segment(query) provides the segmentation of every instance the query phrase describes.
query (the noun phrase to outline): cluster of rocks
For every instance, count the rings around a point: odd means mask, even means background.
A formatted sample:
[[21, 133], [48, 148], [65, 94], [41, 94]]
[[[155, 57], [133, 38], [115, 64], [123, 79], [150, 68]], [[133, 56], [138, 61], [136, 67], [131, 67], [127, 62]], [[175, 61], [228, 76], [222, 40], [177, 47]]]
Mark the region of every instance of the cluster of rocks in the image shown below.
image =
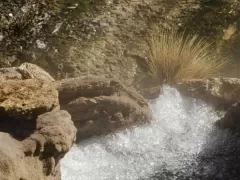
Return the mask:
[[26, 180], [35, 179], [60, 179], [60, 172], [59, 161], [63, 156], [72, 146], [75, 141], [76, 135], [76, 129], [72, 121], [69, 113], [59, 109], [58, 96], [57, 90], [49, 86], [48, 82], [41, 81], [34, 79], [29, 79], [25, 80], [8, 80], [0, 82], [0, 114], [1, 118], [0, 123], [0, 137], [1, 141], [0, 150], [0, 179], [5, 180], [11, 180], [22, 179]]
[[18, 67], [6, 68], [0, 69], [0, 137], [1, 141], [0, 148], [0, 180], [59, 180], [61, 176], [59, 162], [62, 157], [68, 152], [76, 140], [81, 140], [96, 135], [101, 135], [115, 131], [124, 128], [144, 123], [149, 123], [151, 119], [151, 112], [145, 99], [134, 90], [129, 89], [117, 80], [111, 79], [99, 79], [99, 77], [87, 77], [68, 79], [56, 81], [47, 73], [37, 66], [27, 63], [25, 63]]

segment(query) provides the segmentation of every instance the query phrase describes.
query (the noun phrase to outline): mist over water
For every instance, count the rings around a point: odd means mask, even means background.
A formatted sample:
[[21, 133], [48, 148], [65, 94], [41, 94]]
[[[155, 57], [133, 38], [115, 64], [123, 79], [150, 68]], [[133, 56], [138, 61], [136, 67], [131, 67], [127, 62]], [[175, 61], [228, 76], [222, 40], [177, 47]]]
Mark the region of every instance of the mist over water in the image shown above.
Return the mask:
[[[168, 87], [164, 87], [164, 93], [157, 99], [151, 102], [152, 111], [154, 118], [152, 123], [144, 126], [136, 127], [116, 133], [101, 137], [92, 138], [74, 146], [67, 154], [61, 162], [62, 176], [62, 180], [155, 180], [170, 180], [177, 179], [181, 180], [194, 179], [227, 179], [229, 172], [227, 170], [233, 159], [238, 160], [238, 153], [236, 148], [230, 152], [231, 147], [239, 143], [239, 138], [227, 131], [216, 130], [213, 125], [215, 121], [220, 118], [213, 109], [202, 101], [183, 97], [175, 89]], [[237, 171], [234, 175], [231, 171], [231, 180], [237, 179]], [[236, 162], [232, 168], [239, 168]]]

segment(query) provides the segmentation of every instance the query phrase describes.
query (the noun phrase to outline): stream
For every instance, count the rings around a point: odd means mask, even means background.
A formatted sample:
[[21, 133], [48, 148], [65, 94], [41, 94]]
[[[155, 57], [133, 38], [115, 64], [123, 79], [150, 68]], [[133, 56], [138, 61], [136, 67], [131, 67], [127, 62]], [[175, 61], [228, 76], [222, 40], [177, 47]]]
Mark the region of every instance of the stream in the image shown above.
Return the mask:
[[191, 98], [182, 97], [177, 90], [166, 86], [159, 98], [150, 102], [154, 118], [151, 123], [144, 126], [136, 127], [105, 136], [92, 138], [75, 145], [72, 148], [61, 161], [62, 180], [199, 180], [240, 180], [240, 175], [240, 141], [238, 134], [234, 134], [228, 130], [220, 130], [214, 127], [214, 122], [220, 118], [220, 113], [215, 112], [213, 108], [201, 101]]

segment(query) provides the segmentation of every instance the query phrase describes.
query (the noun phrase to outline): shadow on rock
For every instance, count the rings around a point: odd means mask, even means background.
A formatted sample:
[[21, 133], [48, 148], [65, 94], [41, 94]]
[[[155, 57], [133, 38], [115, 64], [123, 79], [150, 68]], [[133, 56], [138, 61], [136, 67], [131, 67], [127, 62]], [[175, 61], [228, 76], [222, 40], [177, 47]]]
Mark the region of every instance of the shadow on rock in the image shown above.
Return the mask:
[[136, 92], [136, 91], [126, 87], [118, 81], [113, 79], [101, 79], [97, 77], [85, 77], [83, 78], [78, 78], [68, 79], [60, 81], [55, 84], [59, 92], [59, 97], [61, 109], [67, 110], [71, 115], [74, 122], [78, 130], [77, 135], [77, 139], [80, 140], [96, 135], [100, 135], [109, 133], [113, 132], [122, 128], [131, 127], [129, 126], [150, 122], [151, 118], [151, 112], [148, 106], [148, 104], [141, 95]]

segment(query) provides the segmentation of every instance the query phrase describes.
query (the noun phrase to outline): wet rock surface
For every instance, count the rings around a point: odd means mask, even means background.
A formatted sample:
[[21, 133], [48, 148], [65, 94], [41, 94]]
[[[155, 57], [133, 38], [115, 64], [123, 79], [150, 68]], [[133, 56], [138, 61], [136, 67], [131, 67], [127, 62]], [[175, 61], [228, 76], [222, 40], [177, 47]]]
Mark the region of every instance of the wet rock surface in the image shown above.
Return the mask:
[[218, 127], [223, 128], [221, 129], [225, 129], [227, 128], [231, 129], [236, 132], [236, 131], [239, 132], [240, 130], [240, 101], [234, 104], [228, 109], [223, 118], [218, 121], [217, 122]]
[[144, 100], [142, 96], [135, 91], [122, 85], [119, 81], [112, 79], [103, 79], [96, 77], [86, 77], [82, 78], [76, 78], [63, 80], [55, 83], [59, 92], [59, 96], [61, 109], [67, 110], [71, 115], [74, 122], [78, 130], [77, 135], [79, 140], [96, 135], [100, 135], [109, 133], [117, 130], [123, 128], [129, 127], [133, 125], [141, 124], [150, 122], [151, 118], [151, 112], [148, 106], [148, 103]]
[[233, 104], [239, 101], [240, 99], [240, 79], [234, 78], [213, 78], [209, 79], [199, 79], [187, 80], [177, 84], [176, 87], [183, 95], [189, 96], [202, 99], [218, 108], [222, 108], [227, 109]]

